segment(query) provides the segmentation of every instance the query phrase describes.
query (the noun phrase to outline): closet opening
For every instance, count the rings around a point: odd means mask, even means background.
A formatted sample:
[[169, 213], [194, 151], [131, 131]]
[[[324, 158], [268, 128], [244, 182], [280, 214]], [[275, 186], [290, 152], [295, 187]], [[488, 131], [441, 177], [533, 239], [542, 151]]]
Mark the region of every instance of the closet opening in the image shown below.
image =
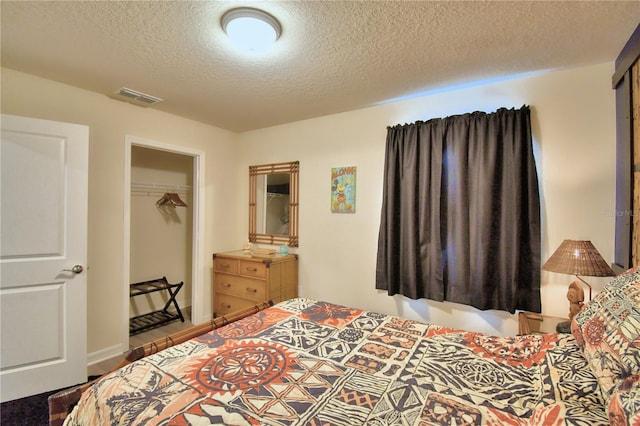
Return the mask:
[[128, 136], [126, 141], [125, 194], [125, 257], [124, 280], [123, 351], [167, 335], [203, 321], [201, 317], [203, 310], [202, 301], [203, 283], [201, 271], [202, 248], [198, 230], [203, 229], [202, 198], [202, 167], [205, 155], [201, 152], [134, 138]]

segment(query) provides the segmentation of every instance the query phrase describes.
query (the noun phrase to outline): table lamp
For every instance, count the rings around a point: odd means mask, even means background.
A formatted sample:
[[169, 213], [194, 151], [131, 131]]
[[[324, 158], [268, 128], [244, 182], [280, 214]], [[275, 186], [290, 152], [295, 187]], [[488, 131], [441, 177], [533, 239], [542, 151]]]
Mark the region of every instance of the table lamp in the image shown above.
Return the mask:
[[584, 303], [584, 292], [580, 282], [581, 282], [589, 288], [589, 300], [591, 300], [592, 294], [592, 287], [579, 275], [598, 277], [615, 276], [613, 271], [590, 241], [568, 240], [564, 240], [542, 267], [542, 269], [547, 271], [575, 275], [578, 280], [571, 283], [568, 288], [567, 297], [570, 303], [569, 322], [560, 323], [556, 329], [560, 332], [566, 332], [570, 331], [570, 322], [575, 315], [580, 311]]

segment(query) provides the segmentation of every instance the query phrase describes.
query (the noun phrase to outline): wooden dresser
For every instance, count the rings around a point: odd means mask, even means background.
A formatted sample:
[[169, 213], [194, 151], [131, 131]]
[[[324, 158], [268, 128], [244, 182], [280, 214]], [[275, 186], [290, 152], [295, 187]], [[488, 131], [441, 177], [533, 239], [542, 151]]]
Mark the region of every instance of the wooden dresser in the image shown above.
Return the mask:
[[298, 296], [298, 256], [294, 254], [282, 255], [278, 254], [266, 257], [256, 257], [245, 251], [233, 251], [213, 254], [213, 296], [214, 316], [220, 316], [253, 306], [257, 303], [271, 300], [275, 303], [293, 298]]

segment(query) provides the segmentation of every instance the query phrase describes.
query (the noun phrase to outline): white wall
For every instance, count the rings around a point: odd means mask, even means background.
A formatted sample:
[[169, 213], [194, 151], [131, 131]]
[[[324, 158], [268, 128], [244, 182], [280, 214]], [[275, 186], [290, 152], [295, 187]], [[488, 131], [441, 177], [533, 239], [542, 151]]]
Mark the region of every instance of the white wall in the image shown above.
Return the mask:
[[[492, 111], [500, 107], [531, 105], [534, 137], [542, 195], [543, 262], [564, 238], [590, 239], [609, 262], [613, 256], [615, 161], [615, 116], [614, 93], [610, 86], [613, 63], [541, 74], [470, 87], [448, 90], [365, 109], [249, 132], [238, 135], [197, 122], [119, 102], [107, 97], [4, 68], [1, 77], [2, 113], [84, 124], [90, 127], [89, 189], [88, 354], [108, 354], [120, 347], [122, 321], [123, 279], [124, 140], [127, 135], [205, 151], [205, 250], [202, 273], [205, 281], [211, 283], [211, 253], [240, 248], [248, 233], [248, 165], [253, 164], [300, 160], [300, 295], [451, 326], [503, 334], [515, 334], [516, 322], [510, 314], [495, 311], [483, 312], [462, 305], [421, 300], [414, 301], [375, 290], [375, 263], [380, 212], [386, 126], [479, 110]], [[329, 213], [331, 167], [357, 165], [357, 211], [354, 215]], [[569, 309], [564, 295], [570, 276], [542, 273], [543, 312], [564, 317]], [[606, 279], [589, 279], [598, 290]], [[205, 299], [211, 301], [211, 285], [205, 285]]]
[[[448, 90], [364, 109], [240, 134], [243, 164], [237, 177], [243, 184], [238, 210], [245, 213], [241, 220], [246, 223], [247, 167], [252, 164], [300, 160], [300, 262], [300, 295], [434, 323], [498, 334], [515, 334], [517, 329], [515, 317], [505, 312], [491, 311], [484, 312], [463, 305], [422, 300], [414, 301], [397, 295], [393, 297], [375, 289], [376, 253], [381, 204], [386, 126], [482, 110], [488, 112], [504, 107], [531, 106], [533, 132], [542, 201], [542, 263], [564, 239], [590, 239], [608, 261], [612, 261], [614, 245], [614, 219], [610, 212], [614, 209], [615, 167], [615, 116], [614, 93], [611, 87], [612, 62], [595, 66], [526, 76], [469, 87]], [[357, 211], [354, 215], [329, 213], [330, 171], [333, 166], [357, 166]], [[572, 276], [542, 272], [542, 313], [567, 317], [566, 287], [572, 280]], [[589, 279], [598, 291], [607, 279]], [[246, 224], [237, 242], [246, 241]]]
[[166, 144], [188, 147], [205, 152], [205, 218], [203, 266], [205, 309], [211, 315], [211, 253], [236, 248], [231, 242], [240, 233], [235, 202], [237, 195], [236, 186], [228, 184], [229, 176], [235, 175], [238, 169], [236, 135], [230, 132], [148, 108], [143, 108], [111, 99], [105, 95], [83, 90], [2, 67], [1, 82], [1, 109], [3, 113], [88, 125], [90, 129], [89, 152], [88, 271], [88, 351], [90, 359], [97, 360], [128, 349], [121, 347], [125, 314], [123, 303], [125, 293], [123, 263], [125, 135], [129, 135]]

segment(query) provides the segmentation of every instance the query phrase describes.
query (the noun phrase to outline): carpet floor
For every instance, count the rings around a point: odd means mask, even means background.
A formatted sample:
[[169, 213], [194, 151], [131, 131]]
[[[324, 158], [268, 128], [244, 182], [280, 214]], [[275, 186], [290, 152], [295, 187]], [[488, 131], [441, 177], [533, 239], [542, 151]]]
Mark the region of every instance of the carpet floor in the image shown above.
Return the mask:
[[48, 397], [57, 391], [52, 391], [2, 403], [0, 407], [0, 424], [3, 426], [32, 426], [46, 426], [49, 424], [48, 401]]
[[[0, 425], [5, 426], [49, 426], [49, 418], [48, 397], [53, 394], [64, 389], [59, 389], [52, 391], [30, 396], [0, 404]], [[90, 380], [97, 378], [97, 376], [87, 378]]]

